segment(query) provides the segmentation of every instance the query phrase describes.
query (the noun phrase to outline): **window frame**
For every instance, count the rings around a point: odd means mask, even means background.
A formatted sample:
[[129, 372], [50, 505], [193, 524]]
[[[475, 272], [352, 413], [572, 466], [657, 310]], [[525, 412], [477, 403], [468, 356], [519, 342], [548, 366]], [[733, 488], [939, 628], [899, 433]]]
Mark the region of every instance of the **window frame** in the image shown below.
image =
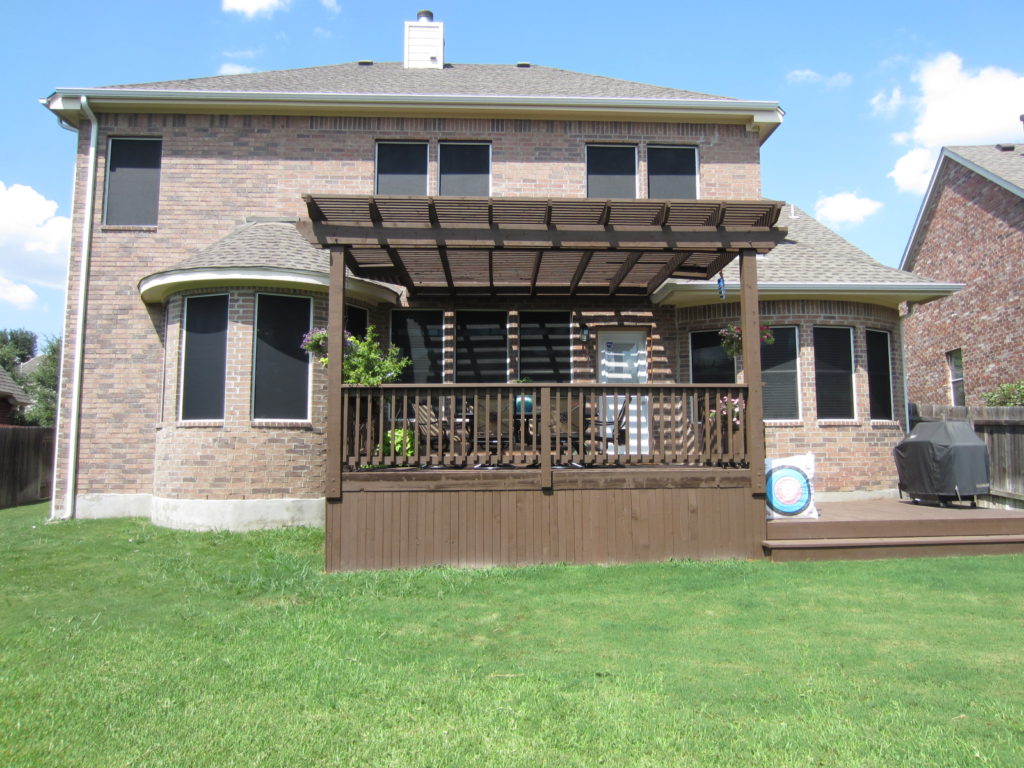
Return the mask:
[[[445, 195], [442, 191], [442, 178], [441, 155], [445, 146], [487, 146], [487, 190], [484, 196], [490, 197], [493, 192], [493, 143], [488, 141], [470, 140], [463, 141], [453, 140], [437, 141], [437, 196], [459, 197], [461, 195]], [[429, 149], [428, 151], [428, 177], [429, 175]]]
[[[450, 352], [455, 353], [449, 346], [449, 325], [445, 317], [446, 313], [443, 309], [427, 307], [408, 308], [404, 307], [392, 307], [389, 312], [388, 319], [388, 346], [396, 346], [394, 337], [396, 326], [394, 318], [397, 313], [427, 313], [440, 314], [441, 319], [439, 380], [435, 382], [431, 381], [405, 381], [405, 372], [394, 382], [411, 386], [416, 386], [420, 384], [426, 384], [445, 383], [446, 374], [445, 365], [446, 357]], [[405, 371], [413, 371], [413, 365], [406, 367]], [[399, 349], [405, 355], [405, 350]]]
[[[585, 197], [591, 199], [641, 199], [641, 186], [639, 168], [639, 148], [638, 144], [606, 142], [588, 142], [585, 146], [584, 168], [585, 182]], [[591, 148], [605, 148], [632, 149], [634, 160], [633, 170], [634, 186], [633, 198], [609, 198], [603, 195], [599, 196], [592, 196], [590, 192], [590, 152]]]
[[[778, 330], [793, 329], [794, 333], [796, 410], [795, 417], [775, 418], [765, 417], [765, 423], [784, 424], [803, 421], [802, 373], [801, 358], [801, 330], [799, 324], [792, 323], [769, 326], [773, 334]], [[763, 378], [764, 371], [762, 365], [762, 392], [767, 388]]]
[[[813, 325], [812, 330], [812, 347], [814, 352], [816, 416], [818, 422], [856, 422], [858, 418], [856, 382], [856, 365], [855, 328], [851, 326], [841, 325]], [[819, 408], [820, 394], [820, 382], [817, 357], [817, 341], [814, 334], [817, 329], [830, 330], [847, 330], [850, 347], [850, 369], [849, 378], [850, 406], [851, 416], [822, 416]]]
[[[509, 332], [509, 309], [495, 309], [491, 310], [481, 309], [468, 309], [460, 310], [456, 309], [454, 313], [454, 322], [451, 329], [451, 337], [453, 342], [452, 351], [452, 372], [454, 383], [471, 385], [493, 383], [510, 383], [512, 344], [511, 334]], [[505, 374], [503, 382], [480, 382], [460, 380], [458, 375], [459, 315], [476, 314], [505, 314]]]
[[695, 186], [693, 198], [667, 198], [670, 199], [692, 199], [697, 200], [701, 199], [700, 188], [700, 150], [699, 146], [682, 144], [675, 145], [669, 144], [648, 144], [645, 149], [647, 171], [646, 176], [646, 199], [665, 199], [663, 198], [654, 198], [651, 194], [651, 190], [650, 149], [687, 149], [692, 150], [694, 157], [694, 182]]
[[[107, 140], [104, 173], [102, 227], [157, 228], [159, 224], [160, 206], [160, 194], [163, 169], [163, 137], [141, 136], [109, 136]], [[159, 146], [159, 164], [156, 169], [155, 212], [154, 220], [150, 222], [110, 222], [108, 218], [110, 211], [110, 184], [112, 177], [111, 167], [114, 156], [114, 142], [157, 142]]]
[[[230, 329], [231, 295], [227, 291], [214, 293], [184, 296], [181, 311], [178, 389], [177, 420], [181, 423], [216, 423], [223, 424], [225, 420], [225, 413], [227, 406], [227, 358]], [[217, 418], [186, 418], [184, 413], [185, 399], [185, 381], [188, 339], [188, 303], [194, 299], [218, 297], [222, 296], [226, 298], [225, 319], [225, 333], [224, 354], [225, 374], [222, 383], [224, 394], [221, 416]]]
[[[955, 407], [962, 407], [966, 405], [966, 396], [963, 357], [963, 351], [962, 346], [945, 352], [948, 375], [948, 381], [950, 389], [950, 402]], [[955, 377], [954, 356], [959, 359], [959, 377]], [[959, 384], [959, 398], [961, 402], [957, 402], [958, 382]]]
[[[895, 420], [895, 402], [893, 380], [893, 355], [892, 334], [885, 329], [865, 328], [865, 369], [867, 377], [868, 393], [869, 417], [871, 421], [890, 422]], [[870, 334], [883, 334], [886, 338], [886, 378], [888, 385], [888, 417], [876, 417], [873, 412], [873, 373], [871, 363]]]
[[[571, 383], [575, 382], [574, 346], [576, 339], [571, 310], [518, 310], [517, 315], [517, 332], [515, 344], [513, 345], [509, 334], [509, 347], [510, 357], [514, 347], [516, 362], [516, 370], [520, 378], [523, 376], [522, 365], [522, 357], [523, 343], [522, 338], [523, 316], [533, 314], [563, 314], [567, 317], [566, 332], [568, 344], [567, 353], [569, 368], [569, 381], [561, 383]], [[560, 383], [549, 380], [537, 379], [531, 376], [532, 381], [543, 384], [548, 383]]]
[[[374, 186], [375, 194], [396, 194], [429, 195], [430, 181], [430, 142], [426, 140], [394, 140], [384, 139], [375, 141], [374, 152]], [[423, 188], [422, 192], [414, 193], [396, 193], [380, 192], [380, 149], [381, 145], [407, 145], [422, 146], [424, 150], [425, 162]]]
[[731, 358], [733, 367], [733, 377], [731, 382], [697, 382], [695, 374], [695, 361], [693, 341], [693, 337], [698, 334], [713, 334], [719, 338], [719, 344], [720, 346], [721, 337], [718, 330], [712, 329], [698, 329], [696, 330], [690, 330], [687, 337], [689, 361], [689, 382], [692, 384], [737, 384], [737, 378], [738, 362], [736, 358]]
[[312, 297], [268, 291], [258, 291], [255, 296], [253, 320], [253, 334], [251, 366], [250, 375], [250, 415], [253, 422], [273, 422], [302, 424], [312, 422], [313, 356], [305, 352], [307, 359], [306, 392], [306, 414], [304, 418], [290, 418], [257, 416], [255, 412], [257, 357], [259, 326], [259, 303], [262, 296], [278, 296], [295, 299], [306, 300], [308, 304], [308, 315], [307, 330], [313, 328], [313, 321], [314, 303]]

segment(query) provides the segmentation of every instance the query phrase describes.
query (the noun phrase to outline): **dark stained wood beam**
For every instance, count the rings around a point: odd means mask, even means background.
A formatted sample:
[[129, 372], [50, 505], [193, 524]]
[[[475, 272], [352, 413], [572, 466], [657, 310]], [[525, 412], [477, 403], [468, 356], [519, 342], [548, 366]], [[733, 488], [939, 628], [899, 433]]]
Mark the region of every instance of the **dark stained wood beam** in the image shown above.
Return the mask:
[[448, 257], [447, 249], [443, 247], [438, 249], [438, 253], [441, 261], [442, 267], [449, 289], [453, 294], [455, 291], [455, 284], [452, 276], [450, 264]]
[[530, 290], [531, 294], [535, 294], [536, 290], [536, 284], [542, 260], [543, 252], [544, 251], [538, 250], [535, 257], [531, 277]]
[[586, 251], [581, 257], [569, 286], [569, 295], [575, 295], [581, 280], [585, 273], [593, 254], [593, 251]]
[[647, 293], [651, 294], [667, 279], [683, 266], [686, 261], [690, 256], [690, 252], [679, 252], [674, 254], [647, 284]]
[[609, 284], [607, 292], [611, 295], [615, 294], [625, 279], [633, 269], [642, 255], [642, 252], [635, 252], [628, 255], [612, 280]]

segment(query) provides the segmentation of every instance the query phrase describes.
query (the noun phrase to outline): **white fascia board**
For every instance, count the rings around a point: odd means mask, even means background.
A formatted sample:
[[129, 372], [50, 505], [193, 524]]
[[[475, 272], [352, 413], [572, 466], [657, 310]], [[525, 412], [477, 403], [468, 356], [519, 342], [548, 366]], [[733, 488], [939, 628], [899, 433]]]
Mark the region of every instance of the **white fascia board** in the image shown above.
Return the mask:
[[[329, 275], [317, 272], [294, 271], [255, 267], [251, 268], [239, 267], [235, 268], [206, 268], [171, 270], [150, 275], [140, 281], [138, 287], [143, 301], [147, 303], [162, 303], [170, 294], [194, 288], [224, 287], [231, 285], [251, 285], [263, 287], [286, 287], [325, 291], [329, 286]], [[398, 304], [400, 299], [399, 292], [380, 283], [350, 276], [346, 280], [346, 294], [376, 304]]]
[[49, 97], [41, 101], [47, 108], [76, 125], [81, 96], [87, 97], [94, 109], [156, 107], [183, 109], [221, 104], [230, 104], [251, 109], [286, 106], [292, 109], [359, 109], [374, 108], [384, 110], [463, 110], [567, 112], [604, 112], [733, 119], [746, 117], [767, 136], [782, 122], [783, 111], [776, 102], [700, 99], [604, 98], [548, 96], [509, 96], [430, 94], [365, 94], [173, 91], [149, 89], [59, 88]]
[[[841, 283], [762, 283], [758, 284], [758, 299], [814, 298], [821, 297], [842, 298], [895, 307], [904, 301], [926, 303], [955, 293], [963, 288], [964, 284], [944, 283], [911, 284], [903, 283], [865, 283], [861, 284]], [[697, 283], [675, 280], [667, 280], [651, 296], [652, 303], [684, 307], [703, 305], [719, 300], [717, 284], [704, 282]], [[726, 283], [726, 300], [739, 301], [740, 283]]]

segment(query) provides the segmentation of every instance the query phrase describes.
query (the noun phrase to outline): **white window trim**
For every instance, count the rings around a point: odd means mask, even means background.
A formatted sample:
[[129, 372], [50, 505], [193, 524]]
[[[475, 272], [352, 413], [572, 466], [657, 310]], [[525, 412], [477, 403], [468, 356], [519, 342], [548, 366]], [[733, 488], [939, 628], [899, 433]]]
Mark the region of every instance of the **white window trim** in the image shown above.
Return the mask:
[[309, 310], [309, 327], [313, 328], [313, 299], [309, 297], [292, 294], [263, 291], [256, 293], [252, 326], [253, 330], [250, 371], [250, 417], [253, 422], [259, 424], [271, 423], [292, 424], [306, 424], [311, 423], [312, 384], [313, 380], [313, 357], [307, 353], [307, 385], [306, 414], [305, 418], [293, 419], [255, 417], [255, 391], [256, 355], [258, 336], [259, 301], [262, 296], [267, 295], [304, 299], [308, 302]]
[[488, 149], [488, 189], [487, 196], [493, 196], [493, 143], [488, 141], [470, 140], [463, 141], [455, 140], [438, 141], [437, 158], [436, 193], [440, 197], [440, 183], [441, 177], [440, 160], [441, 148], [445, 145], [463, 145], [486, 146]]
[[[207, 298], [219, 296], [226, 296], [228, 300], [227, 313], [228, 317], [225, 338], [225, 356], [230, 343], [230, 327], [231, 295], [226, 292], [190, 295], [183, 297], [179, 335], [180, 339], [180, 358], [178, 368], [178, 389], [177, 422], [187, 424], [223, 424], [225, 420], [223, 416], [219, 419], [185, 419], [183, 414], [184, 376], [184, 367], [187, 343], [187, 313], [189, 300], [199, 298]], [[225, 394], [225, 412], [227, 408], [226, 374], [225, 376], [224, 386]]]
[[[964, 383], [965, 379], [964, 374], [963, 353], [962, 346], [945, 352], [948, 375], [950, 402], [954, 407], [963, 407], [955, 405], [955, 384], [958, 380], [964, 393], [964, 405], [966, 405], [966, 391], [964, 387]], [[953, 362], [952, 358], [953, 354], [959, 352], [961, 374], [959, 378], [954, 378]]]
[[[866, 372], [868, 376], [869, 420], [874, 423], [890, 423], [896, 421], [896, 415], [894, 395], [895, 389], [893, 377], [895, 367], [893, 364], [893, 354], [892, 335], [890, 331], [884, 329], [865, 327], [865, 358]], [[868, 332], [885, 334], [887, 341], [887, 358], [889, 369], [889, 393], [890, 417], [887, 419], [876, 419], [870, 417], [870, 371], [867, 367], [867, 336]]]
[[[585, 145], [586, 149], [584, 169], [584, 181], [589, 175], [589, 152], [591, 147], [601, 147], [632, 148], [634, 153], [634, 193], [635, 199], [643, 199], [642, 194], [639, 167], [639, 149], [637, 144], [606, 142], [590, 142]], [[589, 198], [589, 188], [585, 190], [585, 195]]]
[[774, 334], [774, 329], [793, 328], [795, 333], [796, 392], [797, 394], [797, 415], [793, 418], [765, 420], [765, 423], [772, 425], [803, 425], [802, 371], [800, 339], [801, 341], [800, 326], [797, 324], [768, 325]]
[[427, 164], [424, 180], [424, 188], [421, 194], [425, 195], [429, 195], [430, 179], [430, 146], [431, 142], [428, 140], [384, 140], [375, 140], [374, 151], [374, 194], [385, 194], [378, 191], [379, 173], [379, 149], [382, 144], [394, 145], [398, 144], [423, 146], [426, 153]]
[[[157, 223], [151, 224], [107, 224], [109, 194], [110, 166], [113, 141], [154, 141], [163, 142], [163, 136], [146, 137], [142, 136], [110, 136], [107, 140], [106, 152], [104, 166], [104, 182], [102, 226], [132, 228], [154, 228], [158, 227], [160, 209], [158, 192]], [[160, 173], [162, 178], [163, 168], [163, 154], [161, 145], [161, 164]]]
[[[817, 423], [822, 424], [829, 424], [838, 425], [859, 423], [860, 419], [857, 406], [856, 370], [857, 366], [855, 343], [855, 328], [847, 325], [814, 325], [812, 329], [812, 350], [814, 349], [813, 328], [841, 328], [849, 331], [851, 363], [850, 381], [853, 416], [846, 418], [823, 418], [816, 413]], [[816, 397], [817, 399], [817, 370], [815, 374]]]
[[645, 155], [647, 167], [646, 180], [647, 184], [646, 199], [650, 199], [650, 165], [649, 150], [653, 148], [657, 149], [661, 148], [668, 149], [693, 149], [695, 156], [695, 200], [701, 199], [701, 192], [700, 183], [701, 179], [700, 150], [699, 146], [695, 145], [679, 144], [658, 144], [647, 144], [645, 147]]

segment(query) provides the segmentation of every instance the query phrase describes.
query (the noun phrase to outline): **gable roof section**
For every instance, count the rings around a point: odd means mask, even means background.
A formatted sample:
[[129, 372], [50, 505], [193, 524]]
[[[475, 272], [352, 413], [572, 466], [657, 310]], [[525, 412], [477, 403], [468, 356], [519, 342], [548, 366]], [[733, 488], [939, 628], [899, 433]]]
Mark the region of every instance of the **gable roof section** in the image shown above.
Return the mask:
[[782, 121], [782, 111], [776, 102], [743, 100], [539, 66], [480, 64], [446, 64], [443, 69], [407, 69], [399, 63], [348, 63], [328, 66], [93, 88], [59, 88], [42, 103], [70, 124], [78, 125], [84, 97], [95, 111], [202, 112], [264, 114], [457, 114], [463, 116], [555, 117], [585, 119], [646, 119], [738, 123], [760, 130], [762, 142]]
[[[807, 298], [828, 298], [861, 301], [895, 307], [903, 301], [927, 302], [957, 292], [962, 285], [942, 283], [883, 265], [796, 206], [787, 205], [777, 223], [788, 230], [787, 237], [772, 250], [757, 259], [759, 299]], [[695, 282], [668, 280], [653, 296], [654, 302], [682, 306], [695, 306], [718, 300], [717, 278]], [[728, 296], [737, 296], [739, 288], [739, 268], [734, 262], [723, 270]]]
[[[935, 185], [944, 163], [955, 162], [1019, 197], [1024, 198], [1024, 144], [1009, 145], [1011, 144], [957, 146], [943, 147], [915, 222], [901, 261], [900, 269], [909, 271], [913, 269], [915, 256], [922, 225], [936, 198]], [[1000, 147], [1013, 146], [1008, 151]]]
[[[235, 285], [248, 285], [326, 290], [329, 283], [329, 254], [324, 250], [311, 246], [295, 227], [296, 219], [253, 219], [241, 225], [232, 232], [174, 266], [147, 276], [140, 281], [139, 290], [145, 302], [160, 302], [173, 293], [189, 289]], [[398, 288], [373, 281], [357, 278], [350, 275], [348, 279], [350, 295], [375, 303], [398, 303], [400, 292]]]
[[26, 405], [32, 401], [22, 387], [15, 382], [7, 370], [0, 368], [0, 398], [6, 398], [12, 400], [17, 405]]

